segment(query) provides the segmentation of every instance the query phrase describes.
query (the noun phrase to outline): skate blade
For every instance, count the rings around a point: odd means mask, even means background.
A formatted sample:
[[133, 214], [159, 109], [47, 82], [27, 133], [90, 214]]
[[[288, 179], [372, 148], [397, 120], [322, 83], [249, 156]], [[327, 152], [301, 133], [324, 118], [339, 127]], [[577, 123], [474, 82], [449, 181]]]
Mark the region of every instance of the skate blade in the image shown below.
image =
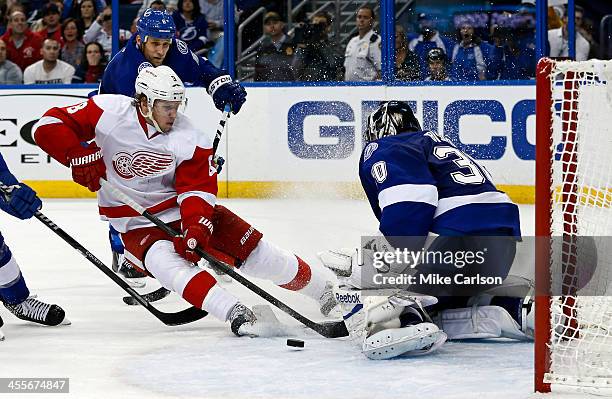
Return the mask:
[[68, 318], [64, 318], [64, 320], [58, 325], [70, 325], [72, 324], [70, 320]]

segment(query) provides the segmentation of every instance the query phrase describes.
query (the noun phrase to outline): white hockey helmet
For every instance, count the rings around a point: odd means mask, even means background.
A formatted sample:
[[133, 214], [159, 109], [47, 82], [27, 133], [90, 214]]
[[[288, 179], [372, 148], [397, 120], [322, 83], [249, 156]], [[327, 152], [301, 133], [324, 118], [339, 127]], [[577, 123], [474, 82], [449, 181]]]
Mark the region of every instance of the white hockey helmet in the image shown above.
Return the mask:
[[183, 83], [176, 73], [168, 66], [162, 65], [157, 67], [147, 67], [141, 70], [138, 75], [135, 82], [135, 91], [137, 96], [143, 95], [147, 96], [148, 113], [144, 116], [152, 120], [156, 128], [161, 131], [160, 127], [154, 119], [152, 115], [155, 100], [162, 100], [176, 102], [180, 102], [183, 106], [185, 103], [185, 88]]

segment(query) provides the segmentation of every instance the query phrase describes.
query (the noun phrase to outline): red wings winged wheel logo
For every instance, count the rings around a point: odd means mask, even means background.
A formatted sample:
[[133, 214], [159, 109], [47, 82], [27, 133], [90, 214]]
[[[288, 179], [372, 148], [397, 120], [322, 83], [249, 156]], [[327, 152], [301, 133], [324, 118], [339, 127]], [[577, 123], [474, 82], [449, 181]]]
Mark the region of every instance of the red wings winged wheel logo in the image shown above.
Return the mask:
[[162, 154], [146, 151], [138, 151], [132, 154], [125, 152], [119, 152], [114, 155], [112, 159], [113, 167], [117, 174], [124, 179], [131, 179], [137, 177], [146, 178], [161, 175], [171, 168], [174, 162], [174, 156], [171, 154]]

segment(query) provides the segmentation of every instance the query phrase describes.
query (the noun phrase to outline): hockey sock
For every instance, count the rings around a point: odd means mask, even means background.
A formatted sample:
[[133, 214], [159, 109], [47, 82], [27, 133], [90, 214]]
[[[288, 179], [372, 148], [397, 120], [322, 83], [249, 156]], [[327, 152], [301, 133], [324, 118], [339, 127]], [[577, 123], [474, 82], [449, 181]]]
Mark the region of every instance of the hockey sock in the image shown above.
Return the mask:
[[304, 261], [292, 253], [262, 239], [240, 268], [240, 271], [247, 275], [258, 278], [268, 279], [280, 287], [293, 291], [297, 291], [318, 301], [325, 288], [326, 279], [323, 269], [313, 269]]
[[215, 284], [209, 291], [202, 303], [202, 309], [207, 311], [218, 319], [223, 321], [227, 321], [231, 310], [239, 302], [238, 299], [227, 291]]

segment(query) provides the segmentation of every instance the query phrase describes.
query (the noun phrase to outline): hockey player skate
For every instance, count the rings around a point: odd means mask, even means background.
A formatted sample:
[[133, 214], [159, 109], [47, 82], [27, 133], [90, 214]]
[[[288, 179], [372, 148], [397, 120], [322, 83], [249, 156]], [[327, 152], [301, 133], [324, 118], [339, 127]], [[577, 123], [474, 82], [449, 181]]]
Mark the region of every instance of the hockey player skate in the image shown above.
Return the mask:
[[37, 299], [32, 295], [25, 300], [17, 304], [12, 304], [4, 303], [5, 307], [19, 319], [49, 326], [56, 326], [62, 324], [71, 324], [65, 317], [65, 312], [60, 306], [53, 304], [48, 304]]
[[141, 288], [145, 287], [146, 283], [145, 279], [147, 276], [132, 266], [130, 262], [125, 259], [123, 254], [113, 251], [112, 254], [112, 268], [114, 272], [118, 274], [131, 286], [135, 288]]
[[[0, 331], [0, 341], [2, 341], [6, 338], [5, 337], [1, 330]], [[3, 322], [2, 318], [0, 316], [0, 328], [2, 327], [4, 323]]]
[[228, 319], [232, 332], [238, 336], [261, 337], [266, 337], [285, 336], [290, 334], [290, 330], [288, 326], [281, 324], [274, 314], [269, 305], [255, 305], [252, 310], [240, 303], [237, 303], [230, 312]]

